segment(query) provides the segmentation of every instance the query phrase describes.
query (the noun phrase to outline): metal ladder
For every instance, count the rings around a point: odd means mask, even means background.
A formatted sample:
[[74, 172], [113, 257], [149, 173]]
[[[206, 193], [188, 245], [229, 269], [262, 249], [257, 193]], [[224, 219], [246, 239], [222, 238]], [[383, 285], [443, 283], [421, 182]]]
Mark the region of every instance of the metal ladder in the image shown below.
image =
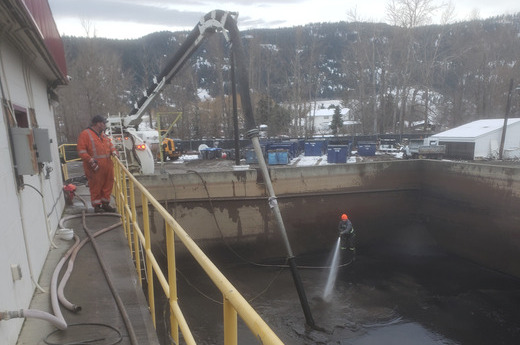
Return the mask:
[[[119, 159], [124, 165], [128, 170], [128, 163], [126, 151], [124, 144], [124, 138], [123, 123], [121, 115], [116, 116], [112, 116], [108, 115], [109, 120], [108, 133], [109, 138], [111, 139], [119, 155]], [[115, 124], [113, 124], [112, 119], [116, 119]]]

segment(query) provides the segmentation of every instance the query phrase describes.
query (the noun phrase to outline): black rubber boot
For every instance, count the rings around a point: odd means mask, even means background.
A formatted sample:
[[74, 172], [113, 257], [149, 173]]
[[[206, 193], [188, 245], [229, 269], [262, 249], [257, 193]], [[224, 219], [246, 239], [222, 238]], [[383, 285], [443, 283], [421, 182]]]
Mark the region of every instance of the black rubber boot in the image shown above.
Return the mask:
[[102, 205], [102, 209], [107, 212], [113, 213], [116, 212], [116, 209], [112, 207], [107, 203], [103, 203]]

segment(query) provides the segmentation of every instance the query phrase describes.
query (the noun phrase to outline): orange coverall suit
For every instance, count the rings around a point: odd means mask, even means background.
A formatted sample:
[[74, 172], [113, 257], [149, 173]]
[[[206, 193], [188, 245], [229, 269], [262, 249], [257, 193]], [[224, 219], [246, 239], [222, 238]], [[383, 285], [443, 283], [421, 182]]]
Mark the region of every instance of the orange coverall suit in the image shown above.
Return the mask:
[[[95, 130], [89, 127], [81, 132], [77, 144], [77, 151], [83, 162], [83, 166], [85, 174], [88, 180], [91, 197], [91, 202], [94, 207], [103, 203], [109, 203], [114, 181], [114, 169], [111, 157], [112, 153], [116, 151], [114, 146], [110, 139], [103, 133], [97, 134]], [[89, 162], [91, 158], [95, 159], [99, 167], [95, 172]]]

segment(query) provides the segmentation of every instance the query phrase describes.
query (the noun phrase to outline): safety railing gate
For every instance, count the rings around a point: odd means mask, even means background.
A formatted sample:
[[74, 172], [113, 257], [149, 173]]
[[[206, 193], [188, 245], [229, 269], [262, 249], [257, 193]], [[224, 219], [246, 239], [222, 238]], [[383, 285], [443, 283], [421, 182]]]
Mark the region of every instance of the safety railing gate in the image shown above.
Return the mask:
[[[284, 344], [246, 300], [209, 259], [185, 231], [168, 212], [137, 180], [118, 159], [114, 157], [115, 173], [115, 183], [114, 192], [118, 209], [123, 219], [123, 224], [128, 243], [133, 254], [137, 272], [141, 282], [141, 261], [139, 247], [140, 243], [144, 249], [144, 262], [146, 266], [148, 299], [152, 319], [155, 327], [156, 321], [154, 286], [154, 273], [169, 303], [170, 314], [171, 337], [175, 344], [179, 344], [180, 331], [186, 344], [197, 344], [178, 304], [174, 236], [175, 234], [220, 291], [223, 297], [224, 345], [236, 345], [238, 341], [238, 315], [262, 344]], [[152, 252], [151, 245], [149, 210], [150, 206], [155, 209], [155, 213], [159, 213], [164, 220], [165, 224], [167, 252], [167, 270], [166, 275], [162, 270]], [[141, 194], [142, 220], [138, 220], [136, 209], [136, 190]]]
[[82, 160], [78, 156], [76, 149], [77, 144], [63, 144], [59, 146], [60, 161], [61, 161], [63, 176], [64, 180], [68, 180], [69, 179], [68, 172], [68, 168], [67, 163]]

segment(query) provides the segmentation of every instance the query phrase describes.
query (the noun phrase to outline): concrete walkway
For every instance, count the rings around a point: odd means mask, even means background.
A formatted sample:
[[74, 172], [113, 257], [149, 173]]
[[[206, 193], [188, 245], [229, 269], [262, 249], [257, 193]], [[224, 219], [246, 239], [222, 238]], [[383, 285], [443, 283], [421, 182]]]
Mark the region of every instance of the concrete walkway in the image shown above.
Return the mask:
[[[69, 327], [64, 331], [60, 331], [48, 321], [31, 318], [26, 319], [18, 340], [18, 345], [42, 345], [46, 342], [56, 344], [78, 343], [107, 344], [115, 344], [118, 339], [123, 339], [117, 344], [133, 344], [131, 338], [136, 339], [138, 344], [159, 344], [151, 319], [146, 300], [141, 288], [122, 227], [118, 227], [98, 236], [95, 239], [101, 259], [105, 265], [116, 294], [124, 307], [124, 313], [119, 310], [115, 297], [112, 293], [95, 250], [90, 241], [80, 250], [75, 260], [74, 269], [64, 290], [64, 294], [71, 303], [81, 306], [81, 311], [74, 313], [61, 306], [62, 313]], [[36, 289], [30, 308], [52, 313], [50, 293], [50, 282], [55, 267], [64, 254], [74, 244], [74, 240], [63, 240], [58, 234], [53, 240], [57, 247], [50, 250], [38, 284], [47, 292]], [[86, 225], [91, 234], [119, 222], [119, 217], [114, 216], [94, 214], [92, 208], [86, 209], [82, 202], [76, 198], [74, 204], [66, 208], [64, 226], [73, 230], [82, 239], [89, 237], [83, 227], [81, 213], [87, 210]], [[124, 321], [123, 314], [127, 315], [135, 336], [131, 336]], [[88, 200], [88, 188], [80, 186], [77, 193]], [[60, 280], [67, 267], [67, 263], [61, 271]]]

